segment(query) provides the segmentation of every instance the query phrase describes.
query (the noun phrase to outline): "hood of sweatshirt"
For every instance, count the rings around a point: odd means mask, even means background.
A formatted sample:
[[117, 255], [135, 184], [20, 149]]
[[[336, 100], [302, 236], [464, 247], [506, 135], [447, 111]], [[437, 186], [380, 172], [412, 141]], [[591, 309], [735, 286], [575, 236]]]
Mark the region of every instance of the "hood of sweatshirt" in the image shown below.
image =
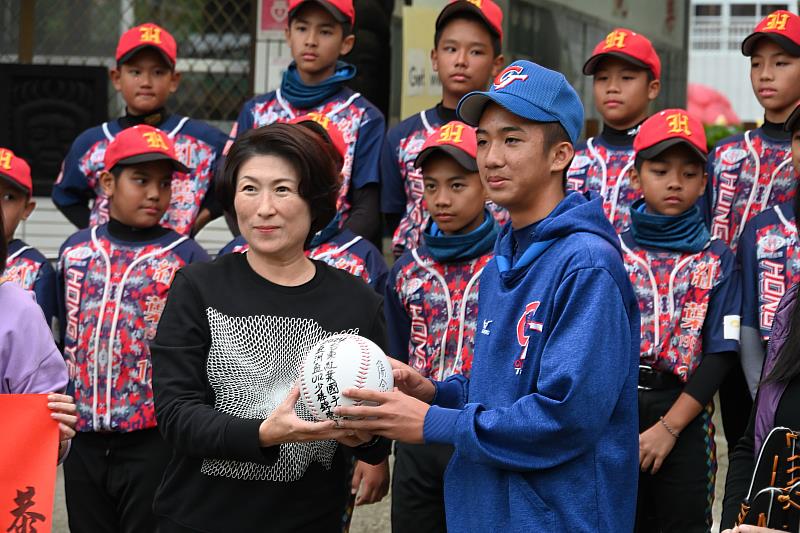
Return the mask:
[[579, 233], [592, 233], [604, 239], [622, 255], [617, 235], [613, 227], [606, 218], [603, 210], [601, 197], [593, 193], [581, 193], [574, 191], [569, 191], [561, 202], [552, 210], [550, 214], [534, 226], [531, 245], [524, 251], [516, 263], [513, 263], [514, 241], [512, 224], [506, 224], [502, 229], [495, 245], [495, 254], [502, 281], [507, 286], [513, 285], [535, 263], [536, 259], [558, 240]]

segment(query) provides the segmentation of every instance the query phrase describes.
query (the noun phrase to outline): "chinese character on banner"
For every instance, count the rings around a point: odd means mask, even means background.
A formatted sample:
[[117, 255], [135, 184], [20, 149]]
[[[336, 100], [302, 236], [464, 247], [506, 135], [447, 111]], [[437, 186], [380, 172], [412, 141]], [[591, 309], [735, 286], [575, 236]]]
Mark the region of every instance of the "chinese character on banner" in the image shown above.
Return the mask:
[[0, 446], [0, 530], [15, 533], [50, 533], [52, 526], [52, 516], [58, 447], [58, 423], [50, 417], [50, 411], [47, 406], [47, 396], [43, 394], [0, 395], [0, 409], [4, 418], [4, 433]]

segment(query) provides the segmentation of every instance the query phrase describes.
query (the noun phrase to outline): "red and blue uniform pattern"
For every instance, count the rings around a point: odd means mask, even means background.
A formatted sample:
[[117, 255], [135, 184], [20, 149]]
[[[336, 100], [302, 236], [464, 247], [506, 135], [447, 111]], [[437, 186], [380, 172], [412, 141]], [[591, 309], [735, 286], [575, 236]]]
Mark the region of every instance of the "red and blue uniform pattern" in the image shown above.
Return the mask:
[[[392, 252], [398, 258], [404, 251], [418, 248], [422, 243], [422, 234], [429, 216], [423, 197], [424, 189], [422, 170], [414, 167], [414, 163], [426, 139], [444, 122], [434, 107], [408, 118], [388, 131], [381, 158], [381, 206], [384, 213], [403, 214], [392, 238]], [[509, 219], [507, 211], [491, 202], [487, 202], [486, 206], [500, 225], [505, 224]]]
[[742, 270], [742, 326], [758, 330], [763, 341], [768, 341], [778, 305], [787, 289], [800, 281], [800, 245], [795, 220], [793, 202], [787, 202], [763, 212], [754, 217], [745, 226], [739, 242], [738, 255]]
[[484, 268], [493, 256], [491, 252], [468, 261], [448, 263], [437, 263], [424, 245], [414, 250], [406, 251], [393, 266], [387, 282], [384, 308], [386, 316], [389, 341], [389, 353], [398, 359], [406, 361], [423, 376], [441, 380], [455, 374], [469, 376], [472, 365], [477, 324], [479, 279]]
[[113, 240], [104, 225], [78, 232], [68, 239], [61, 248], [58, 269], [58, 281], [62, 296], [61, 322], [64, 333], [64, 351], [79, 417], [77, 431], [109, 431], [128, 432], [154, 427], [156, 423], [154, 411], [149, 343], [154, 337], [172, 279], [177, 270], [189, 263], [209, 259], [197, 243], [174, 232], [149, 243], [129, 243]]
[[[228, 137], [217, 129], [205, 123], [172, 114], [158, 127], [173, 139], [178, 159], [192, 170], [190, 174], [175, 172], [173, 176], [171, 203], [160, 224], [184, 235], [189, 234], [212, 186], [217, 164]], [[62, 170], [53, 189], [52, 199], [59, 207], [83, 203], [92, 198], [90, 226], [100, 225], [108, 221], [108, 199], [103, 192], [99, 182], [100, 173], [105, 170], [103, 161], [106, 148], [111, 139], [123, 129], [117, 120], [87, 130], [75, 140], [62, 165]]]
[[624, 232], [630, 226], [630, 209], [632, 204], [641, 197], [641, 192], [631, 187], [630, 176], [636, 154], [632, 147], [617, 147], [604, 143], [602, 137], [596, 137], [576, 146], [576, 152], [567, 174], [567, 189], [583, 192], [591, 191], [601, 196], [605, 215], [618, 233]]
[[[381, 253], [372, 243], [346, 229], [342, 229], [330, 239], [318, 246], [306, 251], [307, 256], [349, 273], [362, 279], [378, 292], [382, 293], [388, 273], [388, 269]], [[231, 253], [244, 253], [250, 248], [243, 237], [238, 236], [219, 251], [219, 256]]]
[[793, 198], [796, 185], [795, 174], [791, 164], [791, 143], [787, 140], [778, 140], [770, 138], [760, 128], [730, 137], [720, 142], [710, 154], [707, 168], [708, 182], [706, 193], [701, 205], [706, 219], [710, 224], [712, 236], [722, 239], [735, 251], [744, 225], [757, 214], [773, 206], [787, 202]]
[[279, 91], [273, 91], [256, 97], [245, 103], [231, 132], [230, 137], [235, 138], [251, 129], [275, 123], [286, 123], [295, 118], [311, 112], [316, 112], [328, 117], [335, 122], [341, 131], [347, 147], [342, 173], [343, 178], [337, 205], [343, 225], [348, 217], [351, 205], [350, 190], [362, 188], [372, 183], [380, 184], [379, 165], [380, 153], [384, 138], [385, 121], [380, 111], [364, 97], [348, 88], [343, 89], [326, 101], [312, 109], [297, 109], [280, 96]]
[[712, 240], [707, 248], [697, 253], [683, 253], [675, 251], [648, 249], [638, 246], [629, 230], [620, 237], [624, 255], [624, 263], [638, 300], [641, 319], [641, 343], [640, 362], [659, 371], [677, 375], [685, 384], [698, 366], [704, 353], [739, 352], [738, 324], [740, 312], [741, 292], [735, 258], [729, 248], [721, 240]]
[[52, 328], [53, 320], [57, 313], [57, 299], [56, 276], [55, 271], [43, 254], [19, 239], [14, 239], [9, 243], [6, 269], [1, 275], [8, 280], [35, 294], [37, 302], [42, 309], [48, 324]]

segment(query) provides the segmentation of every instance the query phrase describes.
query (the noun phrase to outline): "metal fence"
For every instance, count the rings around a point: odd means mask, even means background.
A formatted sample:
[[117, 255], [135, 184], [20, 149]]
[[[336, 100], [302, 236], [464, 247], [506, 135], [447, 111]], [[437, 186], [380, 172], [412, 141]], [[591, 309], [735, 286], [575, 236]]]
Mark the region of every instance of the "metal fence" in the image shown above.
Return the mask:
[[[153, 22], [162, 26], [172, 33], [178, 44], [178, 70], [183, 73], [180, 88], [167, 104], [172, 111], [212, 122], [224, 127], [235, 120], [242, 105], [251, 92], [251, 64], [255, 9], [255, 0], [0, 0], [0, 63], [26, 62], [48, 65], [85, 65], [113, 67], [116, 44], [121, 33], [134, 26], [146, 22]], [[109, 116], [114, 117], [124, 113], [124, 102], [110, 86], [109, 91]], [[30, 58], [21, 57], [27, 48]]]

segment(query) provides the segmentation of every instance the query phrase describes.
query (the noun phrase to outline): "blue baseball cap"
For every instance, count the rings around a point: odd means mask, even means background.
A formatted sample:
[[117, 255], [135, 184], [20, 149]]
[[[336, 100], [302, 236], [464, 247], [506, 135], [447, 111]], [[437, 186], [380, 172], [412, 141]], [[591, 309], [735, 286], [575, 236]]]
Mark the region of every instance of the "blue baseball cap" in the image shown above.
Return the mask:
[[577, 93], [562, 74], [526, 60], [519, 60], [510, 64], [496, 77], [489, 91], [475, 91], [463, 96], [457, 107], [457, 114], [467, 124], [477, 126], [480, 118], [487, 104], [493, 102], [520, 117], [537, 122], [558, 122], [563, 126], [573, 144], [576, 144], [583, 125], [584, 115], [583, 105]]

